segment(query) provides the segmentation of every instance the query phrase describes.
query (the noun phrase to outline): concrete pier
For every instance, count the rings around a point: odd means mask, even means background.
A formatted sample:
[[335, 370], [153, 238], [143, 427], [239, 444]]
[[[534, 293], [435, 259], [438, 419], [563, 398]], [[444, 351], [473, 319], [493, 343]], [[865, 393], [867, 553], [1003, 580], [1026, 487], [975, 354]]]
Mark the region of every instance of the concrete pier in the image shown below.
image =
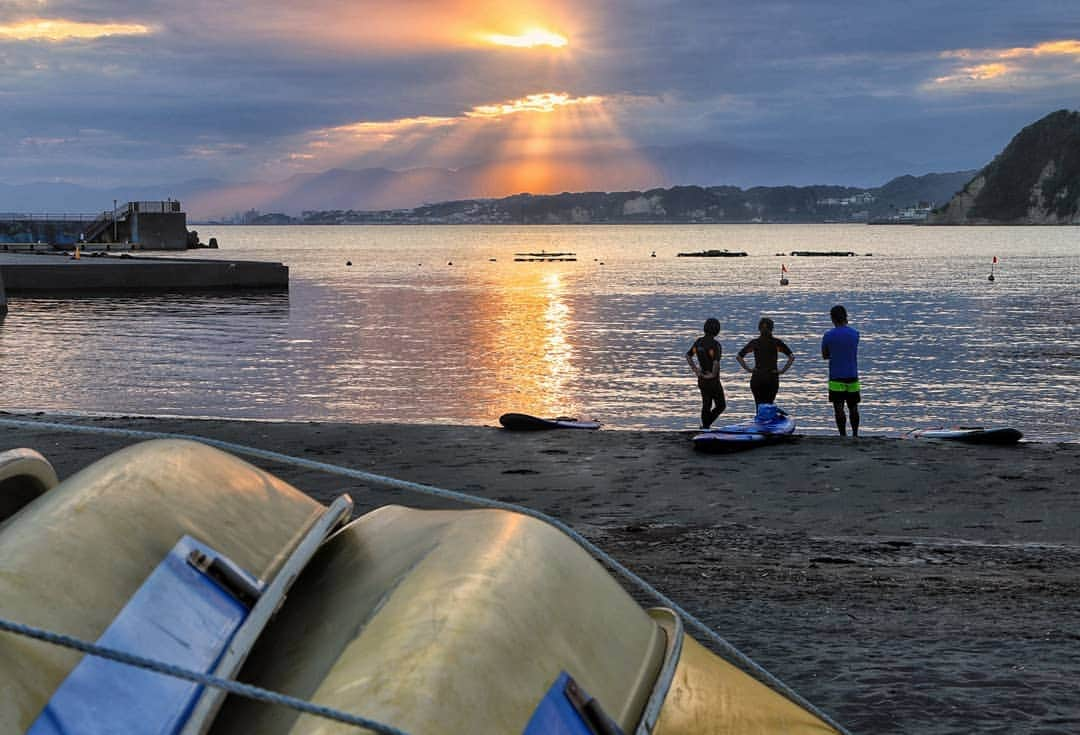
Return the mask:
[[198, 245], [196, 233], [187, 231], [186, 216], [179, 201], [170, 199], [166, 201], [130, 201], [113, 209], [94, 214], [76, 213], [0, 213], [0, 239], [23, 244], [43, 243], [62, 246], [83, 242], [109, 245], [124, 244], [143, 250], [182, 250]]
[[126, 254], [83, 255], [76, 259], [67, 254], [21, 254], [0, 252], [0, 279], [9, 293], [52, 292], [135, 291], [190, 291], [221, 289], [263, 289], [288, 290], [288, 268], [281, 263], [253, 261], [150, 257], [139, 257]]

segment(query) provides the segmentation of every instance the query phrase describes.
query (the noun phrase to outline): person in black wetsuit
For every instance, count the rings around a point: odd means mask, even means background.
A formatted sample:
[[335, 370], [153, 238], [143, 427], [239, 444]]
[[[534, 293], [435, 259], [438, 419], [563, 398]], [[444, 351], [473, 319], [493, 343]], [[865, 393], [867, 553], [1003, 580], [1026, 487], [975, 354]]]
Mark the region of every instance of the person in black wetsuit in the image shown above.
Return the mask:
[[[779, 387], [779, 376], [786, 372], [794, 361], [793, 353], [783, 341], [773, 336], [774, 321], [767, 317], [762, 317], [758, 322], [759, 336], [749, 341], [738, 353], [736, 358], [743, 369], [751, 373], [750, 387], [756, 404], [774, 403]], [[753, 369], [746, 363], [745, 355], [754, 352], [754, 364]], [[778, 356], [782, 352], [787, 359], [783, 368], [778, 368]]]
[[726, 408], [726, 401], [719, 375], [719, 365], [722, 348], [716, 338], [720, 330], [720, 322], [714, 318], [708, 318], [704, 324], [704, 335], [696, 340], [686, 354], [686, 360], [697, 377], [702, 399], [701, 420], [701, 427], [706, 430]]

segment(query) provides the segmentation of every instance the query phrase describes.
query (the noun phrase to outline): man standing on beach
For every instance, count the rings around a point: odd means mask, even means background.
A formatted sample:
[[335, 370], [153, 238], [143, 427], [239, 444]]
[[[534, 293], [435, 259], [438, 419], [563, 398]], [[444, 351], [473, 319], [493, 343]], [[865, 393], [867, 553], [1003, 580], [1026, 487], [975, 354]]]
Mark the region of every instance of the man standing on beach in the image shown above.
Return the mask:
[[[721, 352], [721, 347], [716, 338], [720, 330], [720, 322], [714, 318], [708, 318], [704, 324], [704, 335], [696, 340], [686, 354], [686, 360], [697, 377], [702, 398], [701, 429], [708, 429], [715, 420], [726, 408], [726, 401], [719, 375], [719, 367]], [[696, 356], [697, 364], [693, 361]]]
[[848, 325], [848, 317], [845, 307], [841, 305], [836, 305], [829, 311], [834, 327], [825, 333], [822, 340], [822, 357], [829, 361], [829, 398], [834, 408], [836, 425], [841, 436], [846, 436], [847, 419], [844, 408], [846, 404], [850, 419], [853, 437], [857, 437], [860, 419], [858, 405], [861, 400], [861, 388], [858, 376], [857, 357], [859, 338], [859, 332]]

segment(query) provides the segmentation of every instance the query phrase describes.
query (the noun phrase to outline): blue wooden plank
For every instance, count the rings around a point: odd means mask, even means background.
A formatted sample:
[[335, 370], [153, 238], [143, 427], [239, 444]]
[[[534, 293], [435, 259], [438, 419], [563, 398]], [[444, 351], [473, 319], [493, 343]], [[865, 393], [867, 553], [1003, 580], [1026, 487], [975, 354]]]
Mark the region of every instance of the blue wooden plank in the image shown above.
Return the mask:
[[[186, 535], [144, 582], [98, 641], [100, 645], [159, 660], [204, 673], [212, 670], [248, 613], [247, 608], [211, 579], [186, 562], [189, 553], [196, 549], [211, 556], [217, 553]], [[195, 683], [88, 655], [70, 673], [28, 731], [31, 735], [171, 734], [180, 731], [203, 687]]]
[[[619, 729], [599, 708], [596, 702], [577, 686], [567, 672], [563, 671], [537, 706], [522, 735], [623, 735]], [[571, 696], [571, 691], [575, 692], [579, 701], [576, 705]]]

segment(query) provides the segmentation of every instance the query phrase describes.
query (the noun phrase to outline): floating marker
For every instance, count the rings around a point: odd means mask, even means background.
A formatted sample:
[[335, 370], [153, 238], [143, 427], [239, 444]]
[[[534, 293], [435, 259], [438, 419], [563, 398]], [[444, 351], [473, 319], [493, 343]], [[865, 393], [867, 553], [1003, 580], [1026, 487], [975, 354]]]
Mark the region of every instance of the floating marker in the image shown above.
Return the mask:
[[780, 285], [785, 286], [789, 285], [789, 281], [785, 274], [787, 273], [786, 265], [782, 264], [781, 269]]

